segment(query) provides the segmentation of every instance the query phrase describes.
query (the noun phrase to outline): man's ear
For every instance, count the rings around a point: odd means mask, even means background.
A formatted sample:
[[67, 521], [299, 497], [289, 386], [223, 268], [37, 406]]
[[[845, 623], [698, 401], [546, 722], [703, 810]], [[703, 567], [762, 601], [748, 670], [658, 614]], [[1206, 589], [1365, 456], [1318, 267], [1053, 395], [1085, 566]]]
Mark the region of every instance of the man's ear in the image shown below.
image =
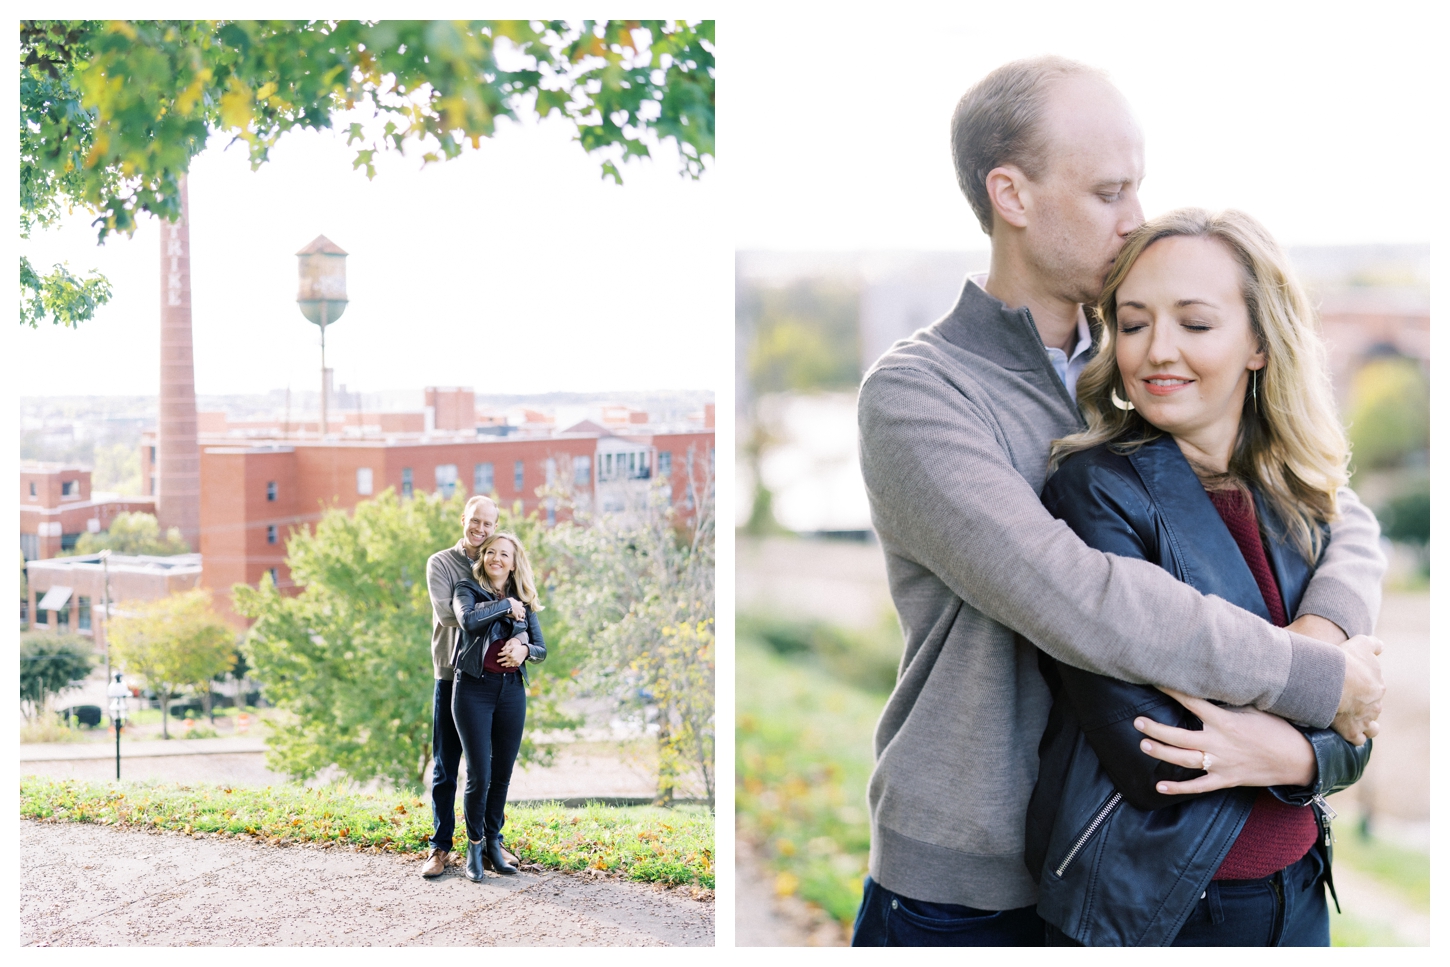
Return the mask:
[[1006, 164], [993, 169], [986, 175], [985, 184], [995, 215], [1013, 227], [1023, 228], [1027, 225], [1028, 190], [1027, 179], [1024, 172], [1014, 165]]

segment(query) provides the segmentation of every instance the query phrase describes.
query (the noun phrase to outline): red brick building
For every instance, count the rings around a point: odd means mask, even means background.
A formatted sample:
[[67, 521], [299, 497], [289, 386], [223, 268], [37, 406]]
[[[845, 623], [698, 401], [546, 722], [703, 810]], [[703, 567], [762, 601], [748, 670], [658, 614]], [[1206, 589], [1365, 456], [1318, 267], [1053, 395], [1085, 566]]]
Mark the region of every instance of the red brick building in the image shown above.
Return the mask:
[[114, 615], [129, 602], [155, 600], [200, 586], [203, 562], [199, 553], [165, 557], [113, 555], [103, 564], [99, 554], [29, 561], [27, 565], [27, 596], [22, 602], [22, 622], [28, 622], [31, 629], [85, 635], [92, 638], [98, 651], [104, 651], [105, 604], [108, 594]]
[[92, 494], [91, 471], [77, 466], [29, 461], [22, 461], [20, 469], [20, 542], [22, 553], [27, 561], [52, 558], [74, 547], [81, 534], [109, 529], [112, 520], [122, 512], [143, 512], [155, 515], [155, 499], [140, 497], [124, 497], [114, 494]]
[[[269, 571], [280, 589], [295, 587], [285, 562], [287, 537], [298, 528], [313, 525], [329, 507], [349, 509], [389, 488], [404, 496], [422, 493], [493, 495], [504, 507], [519, 505], [524, 514], [540, 510], [551, 523], [567, 518], [568, 511], [538, 493], [551, 484], [571, 491], [584, 505], [606, 511], [626, 511], [634, 504], [626, 495], [639, 494], [657, 474], [669, 477], [672, 500], [683, 515], [693, 514], [695, 497], [713, 476], [714, 432], [640, 433], [622, 437], [594, 427], [594, 431], [508, 437], [449, 431], [403, 438], [235, 440], [204, 435], [201, 440], [201, 523], [202, 585], [213, 590], [218, 611], [230, 615], [230, 588], [237, 583], [256, 585]], [[694, 490], [687, 486], [693, 469]]]

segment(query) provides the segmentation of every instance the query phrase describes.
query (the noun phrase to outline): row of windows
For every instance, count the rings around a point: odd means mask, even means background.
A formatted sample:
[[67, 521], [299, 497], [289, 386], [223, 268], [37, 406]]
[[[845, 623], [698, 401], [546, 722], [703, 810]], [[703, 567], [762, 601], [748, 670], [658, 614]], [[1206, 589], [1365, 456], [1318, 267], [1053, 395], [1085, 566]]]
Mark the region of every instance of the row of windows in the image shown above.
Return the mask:
[[[649, 460], [647, 452], [638, 451], [629, 453], [603, 454], [599, 455], [599, 475], [601, 480], [622, 479], [648, 479], [650, 475]], [[435, 487], [444, 497], [451, 497], [456, 490], [458, 482], [458, 466], [453, 464], [435, 466]], [[495, 491], [495, 472], [493, 462], [483, 462], [474, 465], [473, 494], [487, 494]], [[586, 456], [575, 456], [573, 460], [573, 484], [586, 487], [590, 482], [591, 460]], [[356, 470], [356, 489], [359, 496], [371, 496], [375, 490], [373, 468], [363, 467]], [[406, 498], [414, 493], [414, 475], [412, 467], [404, 467], [401, 474], [401, 492]], [[659, 474], [669, 476], [672, 471], [672, 452], [660, 451], [657, 456]], [[516, 493], [524, 490], [524, 461], [514, 461], [513, 488]], [[266, 483], [266, 499], [270, 502], [277, 501], [278, 485], [274, 480]], [[549, 461], [549, 476], [552, 483], [554, 462]]]
[[[436, 489], [443, 497], [451, 497], [456, 492], [458, 484], [458, 468], [456, 464], [436, 465], [434, 475]], [[495, 491], [495, 471], [493, 462], [475, 463], [473, 479], [473, 494], [487, 494]], [[357, 468], [357, 491], [359, 495], [365, 496], [373, 494], [373, 472], [371, 468]], [[401, 474], [401, 495], [410, 498], [414, 492], [414, 473], [412, 468], [404, 467]], [[513, 488], [515, 492], [523, 492], [525, 467], [524, 461], [514, 461], [513, 474]], [[579, 459], [584, 460], [583, 482], [588, 483], [588, 457]], [[579, 479], [578, 461], [576, 458], [576, 483]]]
[[[91, 599], [86, 596], [78, 596], [76, 600], [77, 620], [77, 630], [88, 631], [92, 629], [92, 616]], [[64, 631], [69, 629], [71, 612], [71, 608], [68, 602], [65, 607], [55, 613], [57, 629]], [[50, 626], [49, 615], [52, 613], [42, 609], [36, 609], [35, 624], [41, 626]], [[22, 610], [21, 619], [25, 620], [28, 609], [28, 601], [22, 601]]]

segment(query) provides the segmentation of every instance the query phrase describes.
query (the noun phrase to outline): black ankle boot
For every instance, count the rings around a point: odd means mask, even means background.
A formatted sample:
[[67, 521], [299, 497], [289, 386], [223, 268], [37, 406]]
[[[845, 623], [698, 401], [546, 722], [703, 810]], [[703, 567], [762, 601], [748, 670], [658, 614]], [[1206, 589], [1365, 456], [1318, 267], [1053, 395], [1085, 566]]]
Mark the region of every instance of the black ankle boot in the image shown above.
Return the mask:
[[486, 861], [485, 854], [485, 843], [469, 841], [466, 852], [465, 869], [466, 876], [472, 881], [479, 882], [483, 880]]
[[487, 856], [490, 867], [497, 873], [508, 875], [514, 874], [518, 872], [517, 868], [509, 863], [503, 852], [500, 839], [495, 838], [489, 841], [487, 847]]

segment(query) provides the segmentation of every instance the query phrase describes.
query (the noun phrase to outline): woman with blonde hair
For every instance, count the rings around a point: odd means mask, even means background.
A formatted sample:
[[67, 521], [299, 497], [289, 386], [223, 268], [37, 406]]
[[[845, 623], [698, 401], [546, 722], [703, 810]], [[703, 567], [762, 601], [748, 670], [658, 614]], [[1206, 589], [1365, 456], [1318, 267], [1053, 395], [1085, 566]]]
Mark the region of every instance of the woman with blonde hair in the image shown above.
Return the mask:
[[[1280, 626], [1288, 625], [1324, 547], [1348, 460], [1348, 446], [1335, 412], [1314, 313], [1278, 245], [1256, 221], [1241, 212], [1182, 209], [1152, 220], [1129, 236], [1108, 277], [1097, 307], [1095, 356], [1076, 384], [1086, 429], [1055, 443], [1043, 503], [1091, 546], [1112, 554], [1152, 561], [1205, 594], [1215, 594]], [[1253, 708], [1232, 708], [1075, 669], [1038, 654], [1055, 701], [1040, 748], [1039, 778], [1028, 813], [1027, 852], [1050, 945], [1329, 945], [1325, 883], [1331, 884], [1327, 795], [1359, 779], [1370, 746], [1354, 747], [1331, 730], [1300, 727]], [[1306, 617], [1295, 630], [1343, 641], [1329, 622]]]
[[523, 664], [543, 661], [547, 652], [536, 615], [541, 609], [529, 560], [520, 539], [510, 532], [497, 532], [484, 541], [472, 573], [474, 580], [461, 580], [453, 589], [453, 608], [460, 630], [451, 663], [455, 669], [452, 696], [453, 716], [467, 762], [468, 776], [464, 792], [464, 814], [468, 843], [464, 870], [470, 880], [481, 881], [486, 869], [507, 875], [518, 872], [502, 851], [501, 837], [508, 787], [523, 734], [527, 707], [527, 679]]

